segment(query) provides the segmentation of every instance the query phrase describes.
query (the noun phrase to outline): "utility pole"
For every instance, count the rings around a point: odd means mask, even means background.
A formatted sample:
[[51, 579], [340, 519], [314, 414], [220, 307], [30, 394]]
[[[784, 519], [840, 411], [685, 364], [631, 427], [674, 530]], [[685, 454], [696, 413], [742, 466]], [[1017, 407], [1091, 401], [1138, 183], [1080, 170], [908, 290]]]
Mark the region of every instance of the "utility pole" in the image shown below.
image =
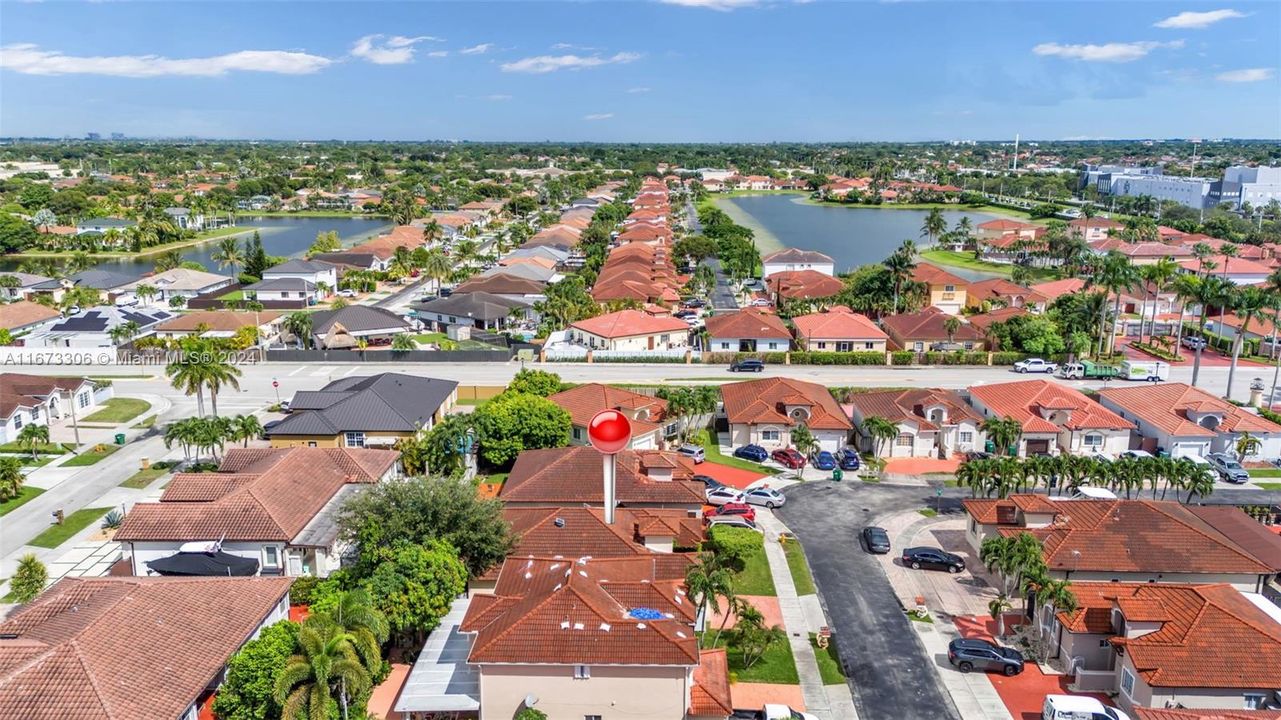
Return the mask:
[[1016, 175], [1017, 172], [1018, 158], [1018, 150], [1020, 135], [1016, 133], [1016, 137], [1014, 147], [1013, 171]]

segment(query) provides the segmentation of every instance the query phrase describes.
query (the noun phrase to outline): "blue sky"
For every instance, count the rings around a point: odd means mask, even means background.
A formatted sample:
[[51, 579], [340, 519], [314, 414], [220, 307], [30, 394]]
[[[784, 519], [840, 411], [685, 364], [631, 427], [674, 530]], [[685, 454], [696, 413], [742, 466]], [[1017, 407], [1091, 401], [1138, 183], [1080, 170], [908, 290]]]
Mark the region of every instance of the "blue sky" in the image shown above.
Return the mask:
[[0, 135], [80, 136], [89, 131], [151, 137], [648, 141], [832, 141], [1023, 138], [1281, 137], [1281, 3], [801, 2], [774, 0], [673, 0], [669, 2], [233, 3], [3, 2], [0, 9]]

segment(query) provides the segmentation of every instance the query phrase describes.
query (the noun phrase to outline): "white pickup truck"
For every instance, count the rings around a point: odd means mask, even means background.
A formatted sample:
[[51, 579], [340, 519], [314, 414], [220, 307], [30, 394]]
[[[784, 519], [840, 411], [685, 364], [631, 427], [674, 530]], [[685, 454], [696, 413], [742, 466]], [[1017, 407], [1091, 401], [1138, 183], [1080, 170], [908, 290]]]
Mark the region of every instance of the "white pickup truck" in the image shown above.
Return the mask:
[[1053, 374], [1058, 367], [1056, 363], [1053, 363], [1040, 358], [1031, 358], [1014, 363], [1013, 370], [1018, 373], [1048, 373]]
[[817, 720], [815, 715], [794, 710], [785, 704], [766, 704], [762, 710], [747, 710], [735, 709], [730, 720]]

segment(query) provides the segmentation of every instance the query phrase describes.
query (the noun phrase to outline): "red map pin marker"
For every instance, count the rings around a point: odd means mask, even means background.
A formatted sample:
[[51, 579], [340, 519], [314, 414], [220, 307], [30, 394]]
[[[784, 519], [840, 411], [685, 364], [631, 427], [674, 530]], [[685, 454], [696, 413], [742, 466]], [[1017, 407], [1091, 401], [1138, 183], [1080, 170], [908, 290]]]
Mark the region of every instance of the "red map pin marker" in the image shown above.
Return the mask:
[[629, 445], [632, 435], [630, 423], [624, 414], [616, 410], [608, 409], [597, 413], [590, 421], [588, 427], [588, 434], [592, 446], [600, 452], [607, 455], [614, 455]]

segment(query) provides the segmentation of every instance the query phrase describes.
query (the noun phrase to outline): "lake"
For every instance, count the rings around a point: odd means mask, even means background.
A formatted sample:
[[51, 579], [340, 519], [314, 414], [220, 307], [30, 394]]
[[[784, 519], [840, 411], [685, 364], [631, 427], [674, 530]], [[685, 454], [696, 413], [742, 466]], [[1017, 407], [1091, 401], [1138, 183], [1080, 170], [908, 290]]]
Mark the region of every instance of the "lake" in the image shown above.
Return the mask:
[[[757, 243], [763, 255], [786, 246], [818, 251], [834, 258], [838, 273], [863, 265], [881, 262], [908, 238], [922, 245], [927, 240], [921, 237], [921, 229], [928, 210], [894, 209], [818, 205], [806, 203], [806, 196], [795, 194], [770, 194], [717, 199], [715, 203], [738, 223], [754, 230]], [[942, 214], [951, 228], [963, 217], [968, 216], [973, 226], [1000, 217], [990, 213], [961, 210], [943, 210]], [[981, 279], [998, 276], [993, 273], [948, 267], [948, 271], [968, 279]]]
[[[385, 219], [346, 217], [258, 217], [250, 215], [238, 215], [237, 224], [242, 227], [257, 228], [266, 251], [269, 255], [290, 257], [300, 255], [308, 249], [320, 232], [336, 231], [345, 245], [349, 246], [390, 229], [393, 225]], [[103, 259], [98, 266], [136, 277], [141, 277], [154, 269], [155, 256], [141, 258], [119, 259]], [[223, 272], [211, 257], [217, 250], [218, 239], [183, 249], [183, 259], [198, 262], [212, 272]], [[0, 271], [15, 271], [22, 261], [9, 258], [0, 261]], [[242, 245], [252, 234], [235, 236]]]

